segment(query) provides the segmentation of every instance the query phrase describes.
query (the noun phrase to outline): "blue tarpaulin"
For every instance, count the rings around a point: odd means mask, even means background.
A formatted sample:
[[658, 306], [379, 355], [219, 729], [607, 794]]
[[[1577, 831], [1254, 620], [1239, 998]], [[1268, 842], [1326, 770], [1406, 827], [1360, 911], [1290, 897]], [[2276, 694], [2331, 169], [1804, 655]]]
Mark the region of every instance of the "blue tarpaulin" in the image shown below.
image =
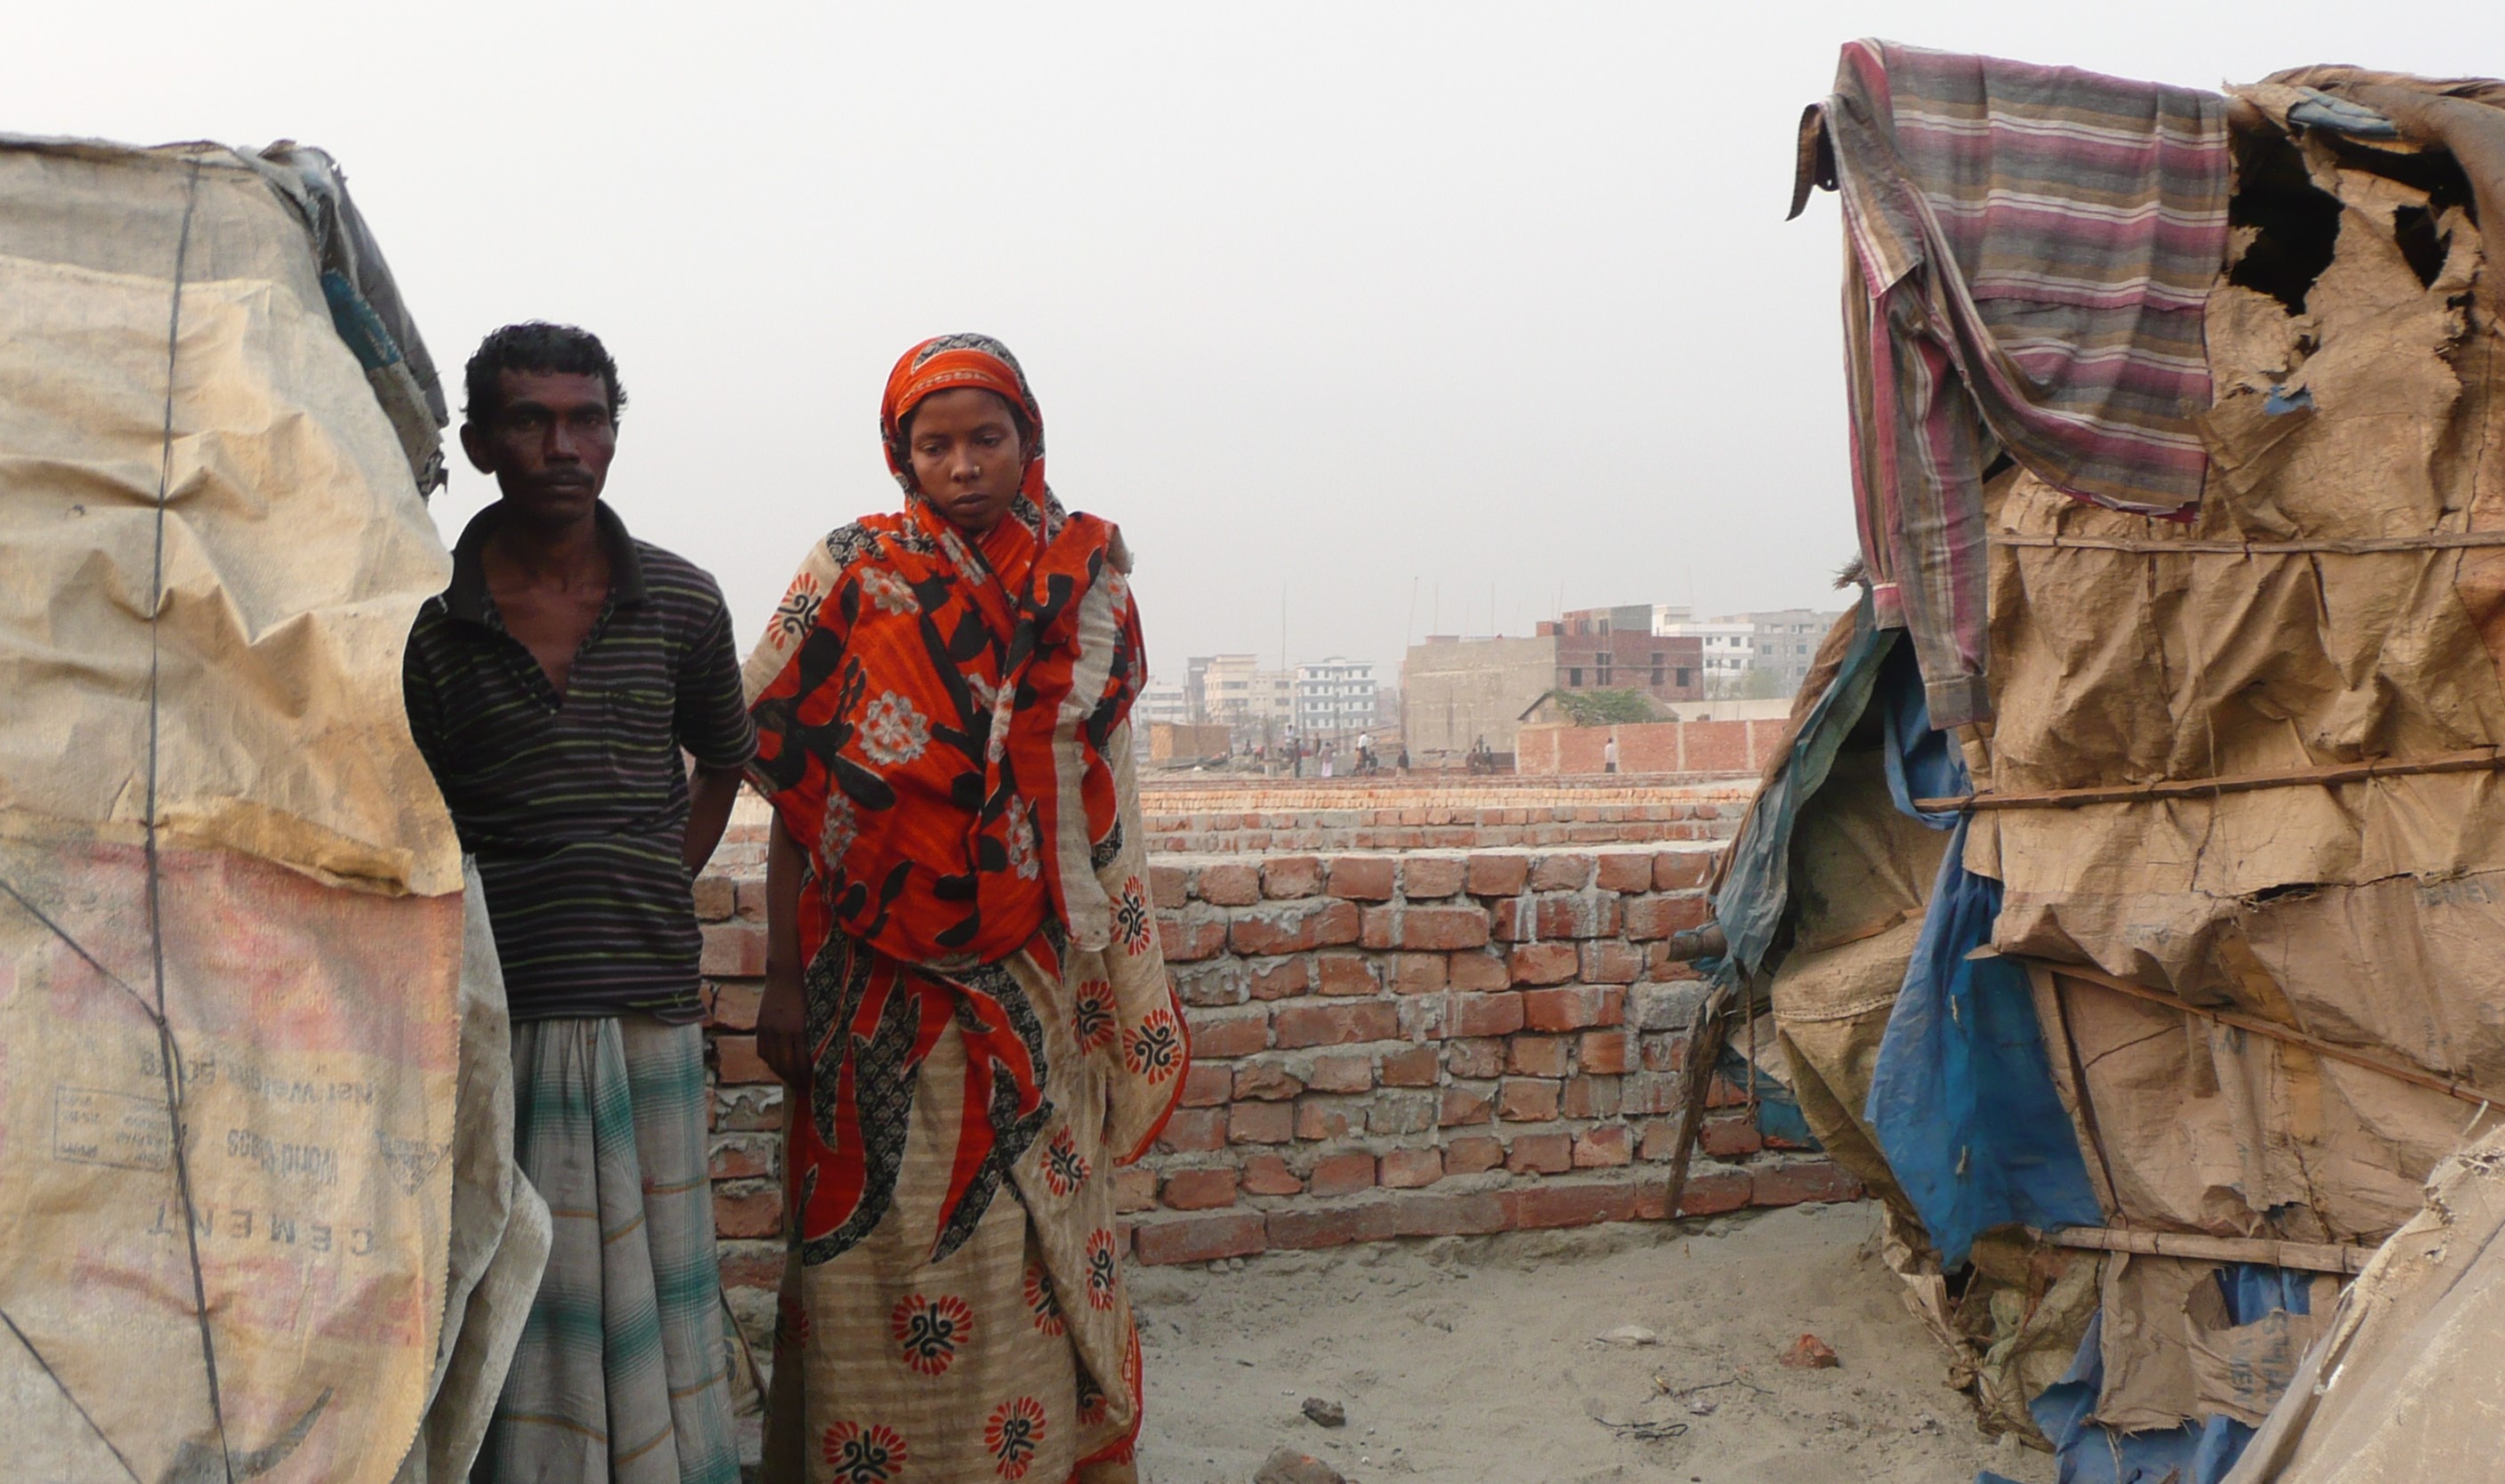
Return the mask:
[[1864, 1113], [1900, 1185], [1918, 1211], [1947, 1269], [1962, 1265], [1977, 1234], [2015, 1221], [2046, 1229], [2103, 1220], [2067, 1113], [2056, 1091], [2025, 973], [1998, 957], [1968, 957], [1989, 944], [2001, 901], [2000, 883], [1963, 868], [1967, 816], [1916, 811], [1912, 799], [1966, 793], [1965, 766], [1950, 740], [1929, 727], [1918, 676], [1910, 662], [1885, 666], [1882, 687], [1888, 778], [1899, 808], [1935, 827], [1953, 829], [1904, 982], [1885, 1033]]
[[[2056, 1450], [2058, 1484], [2220, 1484], [2238, 1461], [2256, 1430], [2231, 1417], [2210, 1415], [2171, 1430], [2123, 1433], [2103, 1427], [2091, 1420], [2103, 1385], [2100, 1314], [2092, 1319], [2068, 1371], [2029, 1403], [2029, 1411]], [[2311, 1313], [2310, 1276], [2274, 1267], [2240, 1263], [2226, 1265], [2215, 1275], [2233, 1325], [2256, 1324], [2277, 1309], [2299, 1316]], [[2014, 1484], [1997, 1473], [1980, 1472], [1975, 1484]]]

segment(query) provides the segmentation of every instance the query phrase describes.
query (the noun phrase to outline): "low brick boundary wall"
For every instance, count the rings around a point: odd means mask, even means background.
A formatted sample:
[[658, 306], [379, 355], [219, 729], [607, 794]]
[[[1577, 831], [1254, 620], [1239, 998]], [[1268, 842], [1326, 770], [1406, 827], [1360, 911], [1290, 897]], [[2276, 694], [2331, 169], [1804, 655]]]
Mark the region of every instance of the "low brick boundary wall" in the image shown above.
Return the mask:
[[1668, 722], [1581, 726], [1560, 724], [1526, 724], [1517, 730], [1516, 773], [1537, 777], [1605, 774], [1606, 742], [1613, 734], [1618, 742], [1621, 773], [1676, 774], [1692, 771], [1739, 772], [1753, 776], [1766, 766], [1789, 730], [1788, 720], [1779, 719]]
[[[1703, 921], [1708, 846], [1169, 859], [1150, 866], [1161, 936], [1194, 1042], [1180, 1107], [1148, 1158], [1115, 1174], [1127, 1239], [1142, 1262], [1176, 1263], [1404, 1236], [1460, 1234], [1666, 1218], [1667, 1166], [1686, 1094], [1677, 1070], [1701, 982], [1665, 953], [1669, 935]], [[751, 1340], [762, 1344], [782, 1265], [777, 1152], [784, 1093], [756, 1055], [753, 1031], [764, 952], [761, 875], [751, 845], [725, 852], [732, 872], [700, 880], [714, 1087], [712, 1169], [726, 1285]], [[1858, 1197], [1858, 1184], [1822, 1156], [1765, 1146], [1718, 1078], [1680, 1215]]]
[[1386, 851], [1524, 849], [1672, 842], [1711, 842], [1730, 838], [1754, 791], [1753, 774], [1683, 773], [1642, 777], [1612, 775], [1606, 779], [1482, 777], [1459, 781], [1438, 775], [1324, 781], [1196, 775], [1143, 785], [1142, 801], [1149, 851], [1165, 854], [1273, 854]]

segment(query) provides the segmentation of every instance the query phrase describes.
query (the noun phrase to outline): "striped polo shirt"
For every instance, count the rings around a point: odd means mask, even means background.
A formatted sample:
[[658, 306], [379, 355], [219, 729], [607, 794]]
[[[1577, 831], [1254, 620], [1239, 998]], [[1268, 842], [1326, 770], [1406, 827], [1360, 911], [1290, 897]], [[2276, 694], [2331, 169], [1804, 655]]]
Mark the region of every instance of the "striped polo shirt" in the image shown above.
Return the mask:
[[446, 800], [463, 845], [477, 861], [514, 1020], [649, 1012], [675, 1024], [699, 1019], [698, 968], [701, 944], [683, 850], [691, 802], [682, 752], [712, 767], [741, 767], [756, 752], [726, 605], [711, 576], [676, 554], [635, 540], [605, 502], [595, 516], [611, 561], [611, 593], [576, 656], [562, 699], [527, 648], [507, 630], [486, 588], [480, 553], [505, 512], [493, 505], [471, 521], [456, 546], [451, 586], [423, 607], [410, 633], [403, 678], [410, 728]]

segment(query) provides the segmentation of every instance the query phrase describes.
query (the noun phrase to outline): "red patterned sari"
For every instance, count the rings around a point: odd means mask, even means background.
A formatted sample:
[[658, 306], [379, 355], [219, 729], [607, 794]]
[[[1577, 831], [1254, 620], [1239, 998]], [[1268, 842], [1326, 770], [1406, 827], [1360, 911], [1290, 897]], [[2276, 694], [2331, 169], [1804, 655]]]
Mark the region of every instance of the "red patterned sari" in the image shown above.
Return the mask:
[[[751, 774], [807, 858], [799, 917], [811, 1074], [794, 1095], [785, 1160], [789, 1257], [768, 1418], [766, 1477], [782, 1481], [1125, 1480], [1140, 1416], [1139, 1352], [1119, 1262], [1110, 1172], [1145, 1151], [1178, 1098], [1189, 1050], [1149, 915], [1127, 719], [1145, 667], [1120, 534], [1107, 521], [1064, 512], [1043, 482], [1041, 414], [1006, 348], [976, 336], [947, 336], [913, 348], [891, 376], [881, 423], [907, 508], [846, 525], [812, 549], [746, 668], [761, 747]], [[960, 532], [914, 493], [900, 424], [929, 393], [970, 385], [1001, 393], [1025, 417], [1029, 460], [1011, 512], [980, 539]]]

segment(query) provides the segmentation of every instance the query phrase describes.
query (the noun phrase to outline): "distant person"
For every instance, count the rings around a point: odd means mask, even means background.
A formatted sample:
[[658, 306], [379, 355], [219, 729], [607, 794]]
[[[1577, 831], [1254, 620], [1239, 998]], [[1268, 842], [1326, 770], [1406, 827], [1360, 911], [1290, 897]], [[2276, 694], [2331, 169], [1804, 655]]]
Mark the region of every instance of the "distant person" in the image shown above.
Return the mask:
[[1330, 745], [1324, 743], [1320, 752], [1320, 776], [1323, 779], [1330, 779], [1333, 775], [1334, 754]]
[[1618, 772], [1619, 760], [1618, 743], [1613, 731], [1605, 741], [1605, 773], [1611, 774]]
[[474, 1474], [479, 1482], [652, 1480], [730, 1484], [738, 1480], [709, 1170], [709, 1114], [698, 972], [701, 944], [689, 885], [720, 840], [757, 739], [743, 704], [731, 623], [715, 581], [680, 556], [635, 539], [602, 497], [625, 397], [614, 361], [591, 334], [535, 322], [496, 330], [467, 364], [462, 449], [500, 491], [459, 537], [449, 589], [420, 610], [405, 654], [405, 691], [411, 729], [480, 873], [512, 1013], [515, 1155], [552, 1214], [552, 1247]]
[[1397, 771], [1400, 775], [1407, 776], [1411, 770], [1411, 761], [1408, 750], [1403, 742], [1397, 755]]
[[759, 1054], [792, 1085], [784, 1175], [794, 1196], [765, 1439], [765, 1479], [1128, 1484], [1141, 1416], [1140, 1347], [1123, 1277], [1114, 1168], [1140, 1157], [1179, 1098], [1188, 1053], [1181, 1007], [1168, 985], [1150, 902], [1129, 716], [1145, 666], [1125, 544], [1111, 522], [1065, 511], [1046, 486], [1041, 410], [1010, 352], [983, 336], [949, 336], [916, 344], [892, 369], [879, 414], [903, 510], [855, 520], [814, 545], [746, 670], [761, 745], [752, 775], [772, 800], [766, 980], [757, 1027]]

